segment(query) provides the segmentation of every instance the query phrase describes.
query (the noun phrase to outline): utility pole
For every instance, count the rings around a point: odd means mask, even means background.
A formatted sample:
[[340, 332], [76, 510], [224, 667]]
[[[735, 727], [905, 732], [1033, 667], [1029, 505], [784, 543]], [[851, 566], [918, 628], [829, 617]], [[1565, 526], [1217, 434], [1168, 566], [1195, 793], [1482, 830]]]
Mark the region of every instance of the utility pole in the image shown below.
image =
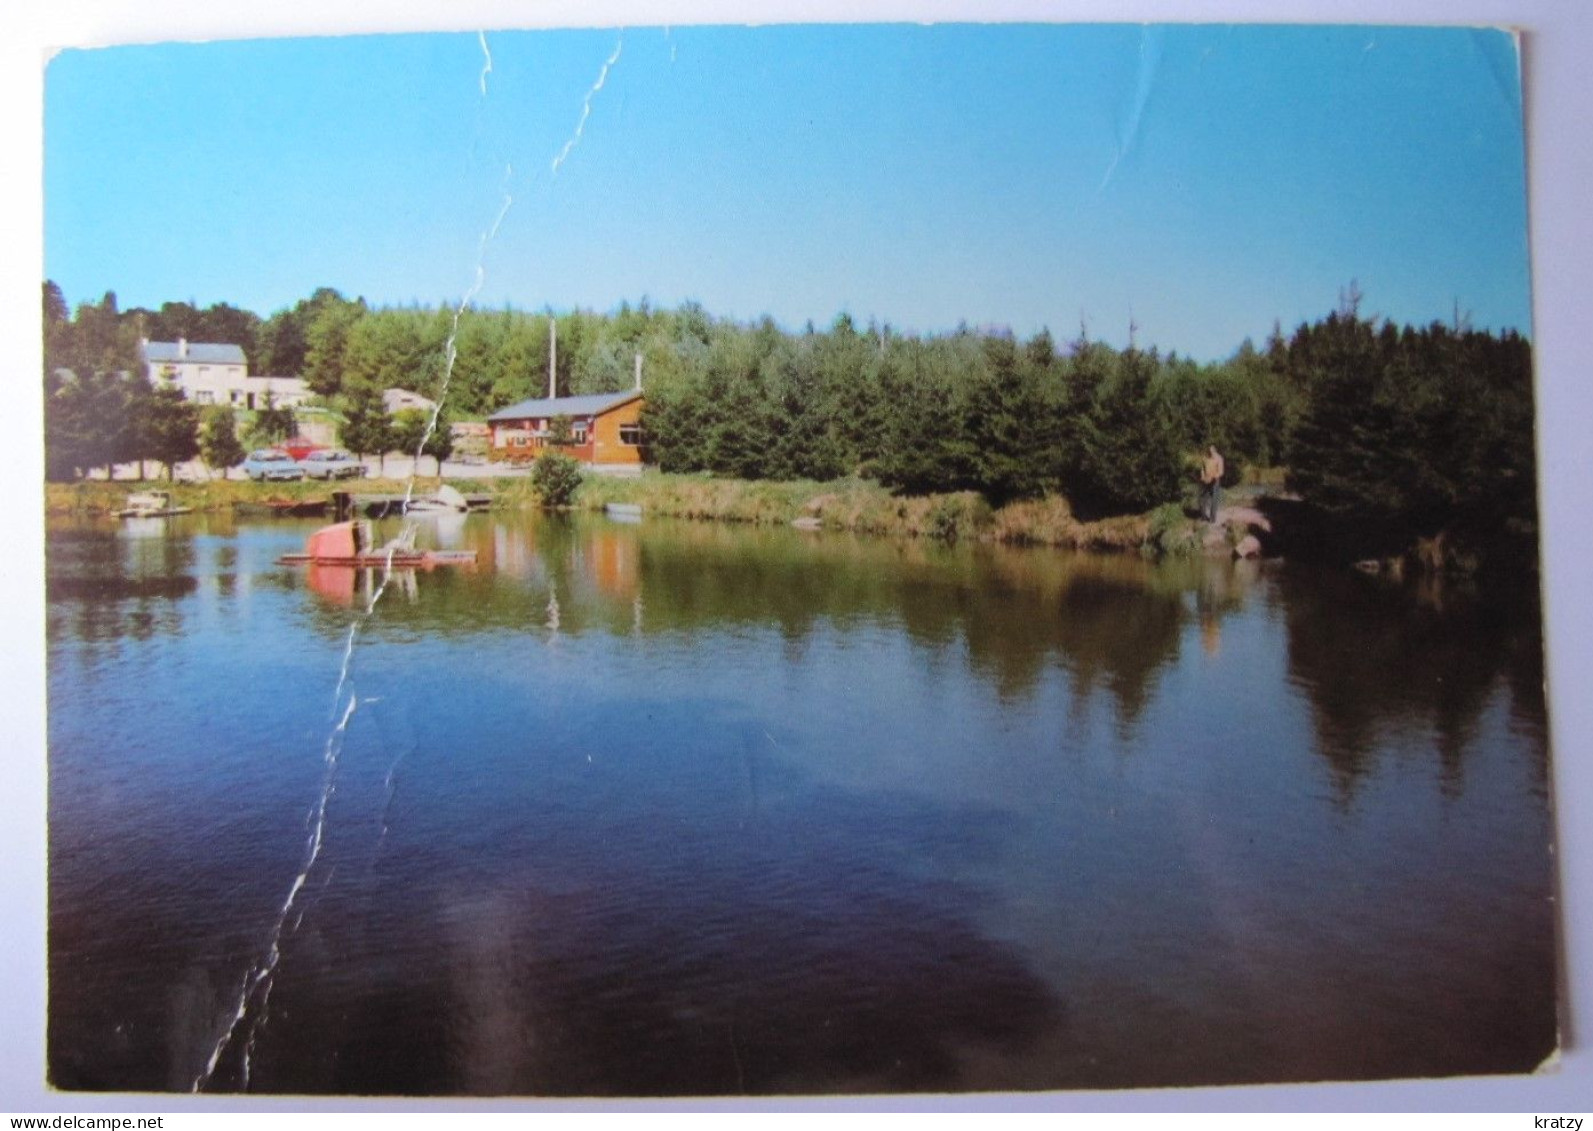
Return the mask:
[[549, 321], [550, 336], [549, 341], [549, 375], [548, 396], [550, 400], [556, 398], [556, 378], [557, 346], [556, 319], [550, 314]]

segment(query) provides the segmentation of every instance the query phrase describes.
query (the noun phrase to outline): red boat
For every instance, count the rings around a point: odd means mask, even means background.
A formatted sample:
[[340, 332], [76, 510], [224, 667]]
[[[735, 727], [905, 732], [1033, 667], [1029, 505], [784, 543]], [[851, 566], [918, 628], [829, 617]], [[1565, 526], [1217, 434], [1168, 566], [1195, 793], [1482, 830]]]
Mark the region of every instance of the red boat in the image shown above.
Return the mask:
[[417, 550], [414, 546], [415, 529], [411, 526], [396, 538], [379, 547], [373, 544], [371, 524], [364, 520], [354, 520], [323, 527], [309, 537], [305, 552], [282, 555], [278, 564], [307, 564], [358, 567], [429, 568], [439, 565], [472, 564], [476, 561], [476, 551]]

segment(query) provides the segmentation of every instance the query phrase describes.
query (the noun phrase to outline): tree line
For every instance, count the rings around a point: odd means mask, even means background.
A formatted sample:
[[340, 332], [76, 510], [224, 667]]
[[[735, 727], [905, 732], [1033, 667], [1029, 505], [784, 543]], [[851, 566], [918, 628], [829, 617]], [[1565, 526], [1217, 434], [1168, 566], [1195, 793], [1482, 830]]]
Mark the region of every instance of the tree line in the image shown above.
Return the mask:
[[[244, 441], [260, 447], [279, 443], [297, 434], [297, 418], [291, 409], [275, 404], [268, 392], [264, 405], [248, 413], [245, 434], [239, 436], [239, 414], [230, 406], [218, 405], [202, 410], [169, 384], [150, 382], [142, 354], [142, 341], [179, 339], [236, 344], [248, 351], [271, 339], [259, 317], [224, 304], [201, 310], [185, 303], [165, 304], [158, 313], [138, 308], [120, 312], [113, 292], [70, 313], [58, 287], [48, 281], [43, 288], [46, 475], [52, 481], [66, 481], [119, 464], [138, 462], [144, 479], [146, 461], [161, 464], [170, 479], [177, 464], [200, 456], [213, 470], [237, 466], [246, 456]], [[414, 408], [388, 413], [382, 395], [384, 386], [351, 381], [326, 403], [340, 412], [342, 444], [362, 456], [401, 450], [447, 459], [453, 447], [447, 419]]]
[[642, 357], [648, 401], [643, 419], [650, 459], [664, 470], [776, 479], [865, 476], [907, 493], [977, 490], [996, 504], [1060, 492], [1082, 516], [1149, 510], [1187, 493], [1194, 454], [1212, 442], [1228, 457], [1230, 481], [1249, 465], [1288, 468], [1291, 484], [1325, 515], [1353, 522], [1375, 541], [1428, 536], [1451, 530], [1477, 538], [1536, 532], [1530, 344], [1519, 333], [1473, 331], [1461, 318], [1414, 328], [1363, 316], [1353, 283], [1336, 310], [1285, 335], [1278, 324], [1260, 349], [1247, 340], [1228, 358], [1214, 363], [1094, 340], [1085, 327], [1061, 344], [1045, 329], [1025, 340], [998, 328], [911, 335], [841, 314], [829, 327], [786, 331], [767, 318], [749, 324], [712, 317], [696, 302], [672, 309], [626, 303], [609, 313], [467, 308], [458, 314], [450, 303], [374, 308], [326, 287], [265, 319], [223, 304], [204, 309], [180, 303], [117, 313], [113, 296], [68, 313], [57, 289], [45, 284], [46, 375], [69, 368], [82, 394], [118, 371], [135, 371], [139, 337], [232, 342], [244, 350], [252, 372], [302, 376], [316, 395], [345, 415], [344, 445], [364, 454], [386, 450], [380, 390], [400, 386], [439, 399], [452, 417], [476, 418], [549, 389], [549, 341], [555, 321], [558, 350], [552, 385], [560, 396], [630, 388], [635, 357]]

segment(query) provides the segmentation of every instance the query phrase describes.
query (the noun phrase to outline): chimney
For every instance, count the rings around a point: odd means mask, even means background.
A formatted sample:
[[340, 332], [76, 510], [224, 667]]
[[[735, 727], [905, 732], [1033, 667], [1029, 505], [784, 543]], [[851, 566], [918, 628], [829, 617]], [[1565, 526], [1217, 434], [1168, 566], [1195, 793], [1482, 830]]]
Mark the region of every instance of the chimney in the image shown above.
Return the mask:
[[634, 365], [635, 379], [635, 390], [639, 393], [642, 389], [642, 355], [639, 351], [635, 353]]
[[188, 343], [186, 337], [180, 337], [178, 341], [178, 353], [179, 359], [186, 359], [188, 356]]
[[556, 320], [550, 315], [549, 322], [550, 335], [549, 350], [549, 385], [548, 396], [550, 400], [556, 398], [556, 359], [557, 355], [556, 332]]

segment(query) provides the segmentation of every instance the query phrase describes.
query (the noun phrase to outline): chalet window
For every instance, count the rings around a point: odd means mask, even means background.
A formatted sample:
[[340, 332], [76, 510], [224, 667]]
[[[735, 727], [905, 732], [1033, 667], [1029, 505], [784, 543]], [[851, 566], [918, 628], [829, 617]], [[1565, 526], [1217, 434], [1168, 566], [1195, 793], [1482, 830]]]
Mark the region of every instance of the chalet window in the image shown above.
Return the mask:
[[214, 393], [208, 390], [200, 390], [196, 392], [195, 399], [198, 404], [207, 405], [214, 403]]
[[642, 443], [641, 426], [637, 424], [622, 424], [619, 429], [619, 438], [622, 444], [633, 446], [638, 446]]

